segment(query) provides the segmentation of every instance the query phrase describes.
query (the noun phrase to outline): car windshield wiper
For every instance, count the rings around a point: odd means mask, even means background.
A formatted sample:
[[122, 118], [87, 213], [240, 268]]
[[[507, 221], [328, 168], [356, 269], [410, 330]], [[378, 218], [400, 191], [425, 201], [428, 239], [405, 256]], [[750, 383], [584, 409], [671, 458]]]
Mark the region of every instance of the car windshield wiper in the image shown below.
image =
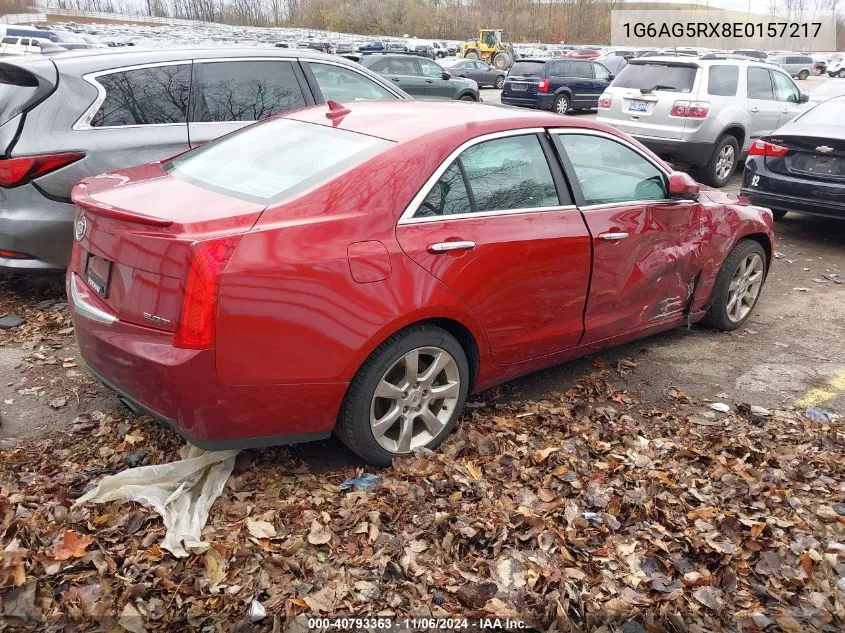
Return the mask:
[[643, 88], [640, 89], [641, 94], [648, 94], [658, 90], [678, 90], [676, 86], [662, 85], [658, 84], [649, 89]]

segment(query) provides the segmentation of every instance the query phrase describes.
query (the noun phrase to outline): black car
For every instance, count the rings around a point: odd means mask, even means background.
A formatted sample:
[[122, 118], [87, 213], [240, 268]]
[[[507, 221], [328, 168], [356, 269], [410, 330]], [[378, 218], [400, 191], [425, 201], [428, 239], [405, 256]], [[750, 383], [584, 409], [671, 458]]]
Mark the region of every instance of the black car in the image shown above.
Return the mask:
[[488, 85], [500, 89], [503, 87], [507, 71], [499, 70], [485, 62], [480, 60], [471, 60], [456, 58], [439, 62], [450, 74], [456, 77], [464, 77], [474, 80], [480, 86]]
[[599, 98], [613, 78], [613, 74], [601, 63], [588, 60], [562, 59], [549, 60], [543, 59], [521, 59], [512, 64], [504, 83], [501, 99], [502, 104], [550, 110], [562, 114], [572, 109], [589, 109], [597, 107]]
[[771, 134], [756, 141], [751, 147], [745, 167], [741, 192], [754, 204], [771, 208], [775, 219], [781, 219], [790, 211], [845, 219], [845, 132], [841, 124], [845, 114], [845, 95], [825, 101], [803, 113]]

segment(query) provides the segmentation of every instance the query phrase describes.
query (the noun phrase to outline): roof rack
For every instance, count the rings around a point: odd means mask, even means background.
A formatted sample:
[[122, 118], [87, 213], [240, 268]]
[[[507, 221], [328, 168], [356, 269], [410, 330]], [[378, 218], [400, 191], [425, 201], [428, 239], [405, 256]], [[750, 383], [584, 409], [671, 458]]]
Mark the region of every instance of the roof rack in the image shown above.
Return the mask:
[[761, 60], [742, 55], [730, 53], [707, 53], [700, 56], [699, 59], [704, 60], [734, 59], [738, 60], [753, 61], [761, 61]]

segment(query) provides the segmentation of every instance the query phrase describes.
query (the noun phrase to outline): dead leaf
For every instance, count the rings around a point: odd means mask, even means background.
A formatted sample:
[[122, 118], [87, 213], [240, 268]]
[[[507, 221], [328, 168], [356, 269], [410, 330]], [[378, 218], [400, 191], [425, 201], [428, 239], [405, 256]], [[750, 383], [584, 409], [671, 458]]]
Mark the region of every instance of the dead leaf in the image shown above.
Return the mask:
[[87, 554], [86, 549], [91, 543], [93, 539], [90, 535], [80, 535], [75, 532], [66, 529], [62, 534], [59, 541], [53, 546], [53, 558], [58, 561], [64, 561], [73, 558], [79, 558], [83, 557]]
[[312, 522], [310, 530], [307, 538], [309, 543], [313, 545], [323, 545], [329, 543], [332, 539], [332, 532], [327, 527], [323, 525], [315, 519]]
[[270, 522], [259, 520], [250, 519], [246, 521], [248, 531], [253, 537], [261, 539], [263, 538], [270, 539], [275, 538], [277, 534], [274, 526]]

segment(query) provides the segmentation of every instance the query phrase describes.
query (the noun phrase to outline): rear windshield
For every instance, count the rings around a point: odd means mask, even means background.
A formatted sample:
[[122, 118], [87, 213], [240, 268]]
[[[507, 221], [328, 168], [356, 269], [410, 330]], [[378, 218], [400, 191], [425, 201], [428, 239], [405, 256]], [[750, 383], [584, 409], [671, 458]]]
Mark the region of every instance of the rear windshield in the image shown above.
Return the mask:
[[37, 79], [30, 73], [12, 66], [0, 64], [0, 125], [5, 123], [24, 110], [36, 94], [39, 85]]
[[518, 61], [513, 64], [509, 72], [509, 75], [518, 76], [539, 76], [542, 74], [545, 63], [541, 61]]
[[333, 177], [391, 146], [392, 142], [378, 138], [320, 125], [282, 119], [276, 119], [247, 127], [239, 132], [211, 142], [166, 162], [163, 166], [173, 176], [228, 195], [260, 203], [277, 202]]
[[841, 98], [837, 98], [832, 100], [824, 102], [811, 109], [797, 119], [800, 123], [829, 126], [833, 127], [841, 125], [841, 121], [845, 110], [845, 100]]
[[688, 93], [692, 90], [698, 68], [692, 67], [655, 63], [629, 64], [622, 69], [617, 77], [613, 82], [614, 87], [630, 88], [652, 90], [662, 90], [675, 92]]

